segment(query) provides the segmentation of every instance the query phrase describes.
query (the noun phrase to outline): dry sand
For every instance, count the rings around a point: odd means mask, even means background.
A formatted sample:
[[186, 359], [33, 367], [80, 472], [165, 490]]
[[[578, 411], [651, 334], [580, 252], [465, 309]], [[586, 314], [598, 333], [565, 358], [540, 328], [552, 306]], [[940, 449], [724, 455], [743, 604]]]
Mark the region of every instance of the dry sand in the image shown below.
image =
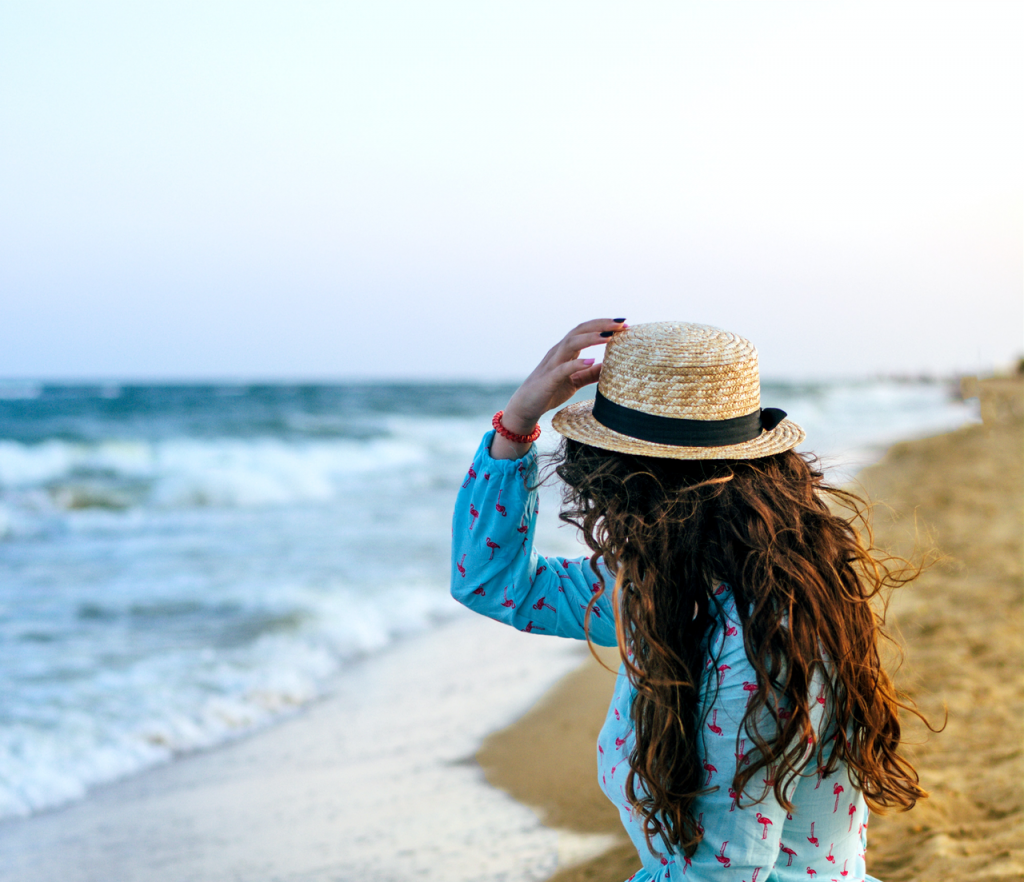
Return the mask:
[[[906, 656], [896, 680], [931, 721], [941, 724], [948, 709], [946, 730], [933, 736], [910, 716], [905, 722], [909, 751], [931, 796], [908, 813], [872, 819], [867, 870], [885, 882], [912, 880], [1024, 880], [1024, 569], [1021, 564], [1024, 518], [1024, 380], [988, 380], [981, 385], [983, 423], [940, 436], [894, 445], [883, 461], [860, 474], [861, 489], [878, 505], [873, 518], [877, 546], [911, 557], [935, 549], [941, 557], [915, 583], [895, 593], [889, 610], [890, 627], [898, 631]], [[639, 868], [639, 861], [620, 826], [617, 813], [597, 787], [594, 745], [612, 689], [612, 675], [592, 661], [561, 682], [524, 719], [488, 738], [477, 757], [490, 782], [537, 810], [546, 825], [578, 832], [619, 835], [619, 842], [599, 857], [561, 869], [550, 882], [620, 882]]]

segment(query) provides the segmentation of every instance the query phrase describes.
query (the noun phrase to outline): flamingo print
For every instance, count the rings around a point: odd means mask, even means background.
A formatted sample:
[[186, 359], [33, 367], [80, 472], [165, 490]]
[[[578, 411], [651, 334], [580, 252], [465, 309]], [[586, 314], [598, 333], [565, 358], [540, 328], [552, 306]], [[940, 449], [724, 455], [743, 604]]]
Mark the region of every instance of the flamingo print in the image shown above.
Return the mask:
[[547, 570], [547, 566], [542, 565], [540, 566], [539, 566], [535, 574], [535, 577], [539, 576], [541, 573]]
[[745, 739], [740, 739], [739, 744], [739, 752], [734, 754], [737, 761], [737, 766], [744, 764], [749, 764], [749, 760], [746, 756], [744, 748], [745, 746]]
[[479, 512], [471, 502], [468, 510], [470, 510], [471, 522], [469, 528], [469, 532], [471, 532], [476, 521], [480, 514]]
[[856, 811], [856, 807], [855, 804], [850, 804], [848, 809], [849, 821], [848, 832], [852, 832], [852, 823], [853, 817]]
[[840, 784], [836, 783], [833, 788], [833, 792], [836, 796], [834, 811], [833, 813], [837, 813], [839, 798], [843, 791], [844, 791], [844, 787]]
[[627, 742], [627, 738], [615, 737], [615, 746], [618, 750]]
[[728, 788], [728, 793], [732, 801], [730, 807], [729, 812], [734, 811], [736, 807], [738, 799], [738, 795], [736, 791], [731, 787]]
[[722, 728], [717, 725], [717, 709], [713, 709], [713, 719], [711, 723], [708, 723], [708, 727], [711, 731], [717, 735], [721, 736], [723, 732]]
[[463, 553], [462, 559], [455, 564], [462, 577], [465, 578], [466, 570], [463, 563], [467, 555]]
[[820, 766], [818, 767], [817, 782], [814, 789], [817, 790], [820, 786], [823, 777], [826, 771]]
[[464, 490], [467, 487], [471, 479], [476, 479], [477, 475], [471, 464], [468, 470], [467, 476], [463, 484], [461, 485]]
[[747, 706], [748, 707], [754, 695], [758, 690], [758, 687], [756, 683], [749, 683], [748, 681], [744, 681], [742, 685], [743, 690], [748, 693]]
[[682, 875], [686, 876], [686, 871], [691, 867], [692, 863], [691, 858], [684, 856], [684, 867]]
[[819, 847], [819, 841], [814, 834], [814, 830], [815, 822], [811, 822], [811, 836], [807, 838], [809, 842], [816, 847]]
[[717, 861], [728, 869], [731, 865], [731, 859], [725, 856], [725, 850], [728, 844], [728, 841], [724, 841], [721, 847], [719, 854], [715, 856]]
[[556, 611], [555, 607], [547, 603], [546, 602], [545, 596], [541, 596], [535, 604], [533, 604], [533, 609], [540, 611], [547, 609], [551, 611]]
[[507, 592], [507, 585], [503, 590], [503, 595], [504, 599], [501, 604], [504, 607], [514, 609], [516, 606], [515, 602], [508, 597]]
[[529, 529], [529, 525], [525, 523], [517, 528], [517, 532], [521, 534], [527, 533]]
[[489, 561], [493, 559], [494, 552], [500, 548], [500, 545], [492, 541], [490, 537], [486, 537], [486, 545], [491, 549], [491, 553], [488, 559]]
[[719, 596], [724, 593], [727, 589], [725, 583], [719, 583], [719, 584], [714, 592], [714, 596]]
[[705, 829], [702, 822], [703, 816], [703, 812], [699, 814], [698, 819], [696, 823], [696, 830], [698, 834], [702, 837], [704, 835]]
[[844, 877], [848, 875], [848, 870], [846, 869], [847, 865], [847, 859], [844, 859], [843, 869], [840, 873], [840, 876]]
[[738, 631], [735, 626], [729, 625], [725, 632], [726, 636], [730, 637], [738, 635]]
[[813, 877], [817, 875], [817, 871], [809, 867], [807, 869], [807, 874], [813, 878]]
[[721, 686], [723, 682], [726, 671], [731, 670], [730, 666], [726, 664], [723, 664], [718, 666], [717, 670], [718, 674], [718, 685]]
[[526, 626], [521, 630], [525, 633], [531, 633], [535, 631], [543, 631], [548, 629], [542, 627], [536, 626], [531, 619]]
[[826, 860], [834, 865], [836, 859], [832, 854], [833, 846], [834, 848], [834, 843], [830, 843], [829, 853], [826, 856]]
[[506, 507], [500, 504], [500, 497], [503, 489], [499, 489], [499, 491], [495, 507], [496, 511], [503, 517], [507, 517], [507, 512]]
[[[591, 608], [593, 613], [597, 618], [601, 619], [601, 610], [599, 606], [595, 605]], [[580, 604], [580, 608], [584, 610], [588, 608], [588, 604]]]
[[706, 761], [703, 761], [703, 767], [708, 773], [708, 777], [705, 786], [709, 785], [712, 779], [713, 773], [717, 773], [718, 769]]
[[793, 857], [797, 855], [797, 852], [793, 849], [786, 846], [780, 842], [780, 850], [788, 855], [788, 860], [787, 867], [792, 865], [792, 861]]
[[[757, 878], [759, 873], [760, 867], [755, 867], [750, 882], [757, 882]], [[747, 882], [744, 879], [743, 882]]]
[[486, 592], [482, 585], [476, 588], [472, 593], [479, 596], [486, 596]]
[[757, 822], [761, 823], [763, 827], [763, 831], [762, 840], [765, 840], [767, 836], [767, 827], [774, 824], [771, 820], [760, 813], [756, 813], [756, 818]]

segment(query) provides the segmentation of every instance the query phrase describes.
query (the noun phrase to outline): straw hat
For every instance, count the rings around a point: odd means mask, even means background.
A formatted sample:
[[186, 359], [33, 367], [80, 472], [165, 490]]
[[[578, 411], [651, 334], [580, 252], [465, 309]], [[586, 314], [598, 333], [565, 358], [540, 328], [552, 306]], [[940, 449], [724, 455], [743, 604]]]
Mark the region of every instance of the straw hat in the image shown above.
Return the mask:
[[555, 415], [552, 426], [562, 435], [598, 448], [626, 453], [676, 459], [753, 459], [789, 450], [804, 440], [805, 432], [778, 408], [761, 409], [757, 350], [743, 337], [709, 326], [678, 322], [640, 324], [616, 333], [607, 344], [596, 399], [568, 405]]

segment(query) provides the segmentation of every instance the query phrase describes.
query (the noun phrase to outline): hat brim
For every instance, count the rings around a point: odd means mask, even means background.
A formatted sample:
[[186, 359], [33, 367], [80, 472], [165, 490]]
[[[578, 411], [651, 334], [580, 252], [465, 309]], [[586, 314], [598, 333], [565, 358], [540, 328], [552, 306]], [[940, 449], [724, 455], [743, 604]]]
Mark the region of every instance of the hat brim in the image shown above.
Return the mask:
[[764, 431], [756, 438], [737, 444], [712, 447], [686, 447], [655, 443], [625, 435], [608, 428], [596, 420], [592, 413], [594, 400], [572, 403], [556, 413], [552, 421], [553, 428], [564, 436], [597, 448], [623, 453], [661, 458], [696, 460], [713, 459], [755, 459], [790, 450], [805, 440], [806, 434], [800, 426], [785, 418], [771, 431]]

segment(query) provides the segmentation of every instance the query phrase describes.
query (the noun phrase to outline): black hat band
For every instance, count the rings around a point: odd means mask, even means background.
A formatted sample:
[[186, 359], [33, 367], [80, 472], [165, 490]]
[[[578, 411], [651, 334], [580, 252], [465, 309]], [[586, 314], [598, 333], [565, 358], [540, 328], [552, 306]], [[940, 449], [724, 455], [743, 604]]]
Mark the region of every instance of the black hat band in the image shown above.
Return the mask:
[[717, 447], [743, 443], [757, 438], [763, 430], [772, 431], [787, 414], [778, 408], [761, 408], [743, 416], [721, 420], [697, 420], [668, 417], [646, 413], [612, 402], [597, 390], [592, 411], [594, 418], [604, 426], [616, 432], [637, 439], [665, 445], [687, 447]]

